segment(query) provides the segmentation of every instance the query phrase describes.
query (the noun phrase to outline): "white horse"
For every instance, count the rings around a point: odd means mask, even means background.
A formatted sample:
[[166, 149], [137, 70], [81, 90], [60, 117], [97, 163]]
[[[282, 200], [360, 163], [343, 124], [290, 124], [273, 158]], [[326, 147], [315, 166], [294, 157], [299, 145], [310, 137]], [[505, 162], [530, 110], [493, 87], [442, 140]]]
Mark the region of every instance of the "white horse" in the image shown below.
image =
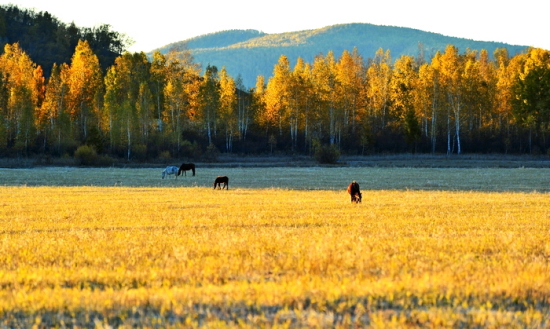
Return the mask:
[[162, 173], [162, 179], [164, 179], [166, 175], [174, 175], [176, 179], [177, 179], [179, 168], [175, 166], [168, 166]]

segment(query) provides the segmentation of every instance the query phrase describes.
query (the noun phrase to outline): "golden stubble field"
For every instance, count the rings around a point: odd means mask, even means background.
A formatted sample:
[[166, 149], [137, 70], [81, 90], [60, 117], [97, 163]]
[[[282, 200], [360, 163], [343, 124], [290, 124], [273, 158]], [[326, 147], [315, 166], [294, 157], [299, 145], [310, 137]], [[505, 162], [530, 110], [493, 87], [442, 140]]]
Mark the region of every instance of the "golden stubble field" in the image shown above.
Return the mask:
[[[209, 185], [219, 170], [211, 169], [198, 172], [196, 177], [161, 180], [159, 170], [99, 169], [95, 170], [53, 168], [30, 170], [0, 170], [4, 185], [0, 189], [0, 328], [56, 327], [85, 328], [227, 328], [288, 327], [292, 328], [417, 327], [510, 327], [549, 328], [550, 320], [550, 196], [543, 185], [548, 182], [548, 171], [512, 170], [431, 171], [400, 169], [350, 170], [290, 168], [249, 170], [235, 169], [224, 172], [235, 178], [228, 191], [213, 191]], [[351, 176], [363, 183], [363, 204], [351, 205], [344, 190]], [[276, 174], [286, 175], [279, 182], [272, 177]]]

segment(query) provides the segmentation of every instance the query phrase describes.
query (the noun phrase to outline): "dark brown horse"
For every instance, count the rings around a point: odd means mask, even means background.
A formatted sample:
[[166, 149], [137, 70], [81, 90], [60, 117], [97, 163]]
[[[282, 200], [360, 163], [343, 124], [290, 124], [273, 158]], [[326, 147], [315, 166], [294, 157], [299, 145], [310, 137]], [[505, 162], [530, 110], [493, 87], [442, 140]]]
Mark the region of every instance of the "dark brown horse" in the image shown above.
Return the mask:
[[186, 171], [188, 170], [192, 170], [192, 175], [195, 176], [195, 164], [191, 163], [183, 163], [179, 168], [178, 172], [178, 176], [182, 174], [180, 173], [183, 172], [186, 177]]
[[222, 184], [223, 182], [223, 189], [226, 189], [228, 190], [228, 182], [229, 180], [227, 176], [219, 176], [215, 179], [214, 184], [214, 188], [215, 190], [217, 186], [220, 189], [222, 189], [221, 183]]
[[362, 197], [362, 193], [360, 192], [360, 188], [358, 183], [355, 181], [354, 181], [348, 186], [347, 191], [351, 197], [351, 202], [360, 203], [361, 203]]

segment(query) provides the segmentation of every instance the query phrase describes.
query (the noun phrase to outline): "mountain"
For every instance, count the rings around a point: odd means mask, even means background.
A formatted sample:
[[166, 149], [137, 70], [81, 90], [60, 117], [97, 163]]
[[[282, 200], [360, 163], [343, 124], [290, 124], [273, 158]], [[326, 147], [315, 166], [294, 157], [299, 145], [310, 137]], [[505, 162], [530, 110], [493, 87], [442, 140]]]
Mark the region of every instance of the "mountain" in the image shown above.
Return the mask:
[[268, 34], [254, 30], [232, 30], [213, 33], [173, 43], [158, 49], [162, 54], [172, 49], [184, 48], [190, 50], [196, 62], [201, 63], [203, 68], [210, 64], [220, 68], [224, 66], [233, 78], [241, 77], [246, 88], [254, 87], [258, 74], [268, 78], [272, 75], [274, 66], [282, 53], [288, 57], [292, 68], [299, 56], [311, 64], [317, 54], [326, 54], [332, 50], [337, 59], [344, 50], [352, 51], [355, 46], [365, 60], [373, 57], [378, 49], [389, 50], [394, 60], [403, 55], [418, 56], [421, 44], [425, 59], [429, 60], [438, 51], [444, 51], [447, 45], [452, 44], [462, 53], [468, 48], [474, 50], [486, 50], [492, 55], [497, 48], [507, 48], [511, 56], [524, 51], [527, 47], [495, 42], [481, 41], [445, 36], [440, 34], [408, 28], [358, 23], [328, 26], [319, 29], [273, 34]]

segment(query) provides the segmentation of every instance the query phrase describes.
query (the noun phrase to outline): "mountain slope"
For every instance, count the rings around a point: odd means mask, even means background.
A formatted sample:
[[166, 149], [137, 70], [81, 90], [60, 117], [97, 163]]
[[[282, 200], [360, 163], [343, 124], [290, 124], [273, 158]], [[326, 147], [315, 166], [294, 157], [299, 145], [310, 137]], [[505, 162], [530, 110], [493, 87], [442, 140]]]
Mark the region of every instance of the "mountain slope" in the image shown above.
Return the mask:
[[263, 75], [267, 78], [272, 75], [273, 68], [282, 53], [288, 57], [292, 67], [296, 62], [297, 58], [301, 57], [306, 61], [312, 63], [315, 56], [333, 51], [335, 57], [339, 57], [344, 50], [352, 51], [355, 46], [364, 59], [373, 57], [378, 49], [390, 50], [393, 60], [403, 55], [411, 55], [416, 56], [419, 52], [419, 44], [421, 44], [427, 61], [438, 51], [443, 51], [447, 45], [451, 44], [457, 47], [462, 53], [468, 48], [475, 50], [486, 49], [491, 55], [498, 48], [507, 48], [511, 55], [521, 52], [527, 47], [502, 43], [472, 40], [446, 36], [440, 34], [407, 28], [356, 23], [330, 26], [318, 29], [274, 34], [267, 34], [253, 30], [234, 30], [215, 33], [197, 37], [159, 48], [161, 52], [165, 53], [172, 47], [186, 45], [191, 50], [196, 62], [201, 63], [203, 68], [210, 64], [220, 68], [225, 66], [229, 74], [235, 78], [241, 76], [245, 87], [249, 88], [254, 86], [257, 75]]
[[191, 49], [198, 49], [219, 48], [231, 46], [255, 38], [264, 36], [267, 34], [256, 30], [230, 30], [227, 31], [212, 33], [196, 37], [183, 41], [175, 42], [157, 49], [162, 53], [169, 52], [172, 48], [176, 49], [184, 47]]

